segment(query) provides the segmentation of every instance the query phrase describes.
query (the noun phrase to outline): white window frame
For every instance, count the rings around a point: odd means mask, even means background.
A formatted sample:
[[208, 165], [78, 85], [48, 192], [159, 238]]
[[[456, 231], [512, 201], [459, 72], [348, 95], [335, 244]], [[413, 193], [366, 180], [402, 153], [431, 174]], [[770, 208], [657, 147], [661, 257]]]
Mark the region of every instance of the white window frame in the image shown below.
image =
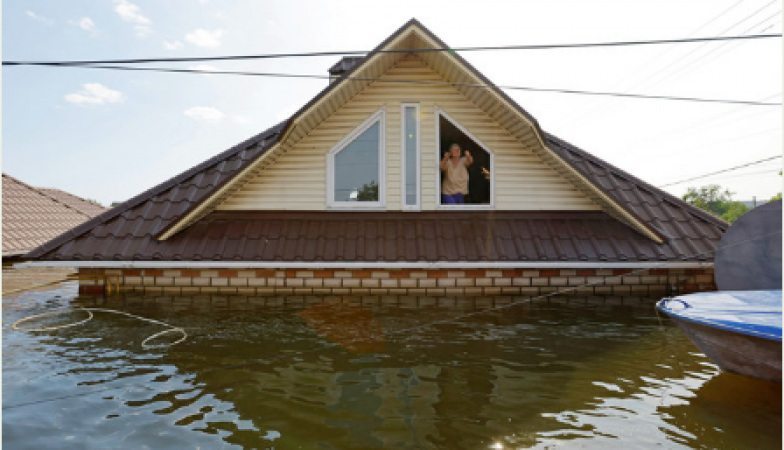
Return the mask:
[[[400, 116], [401, 142], [401, 209], [411, 211], [421, 211], [421, 193], [422, 189], [421, 168], [421, 128], [420, 103], [407, 102], [409, 103], [401, 103]], [[406, 138], [405, 115], [406, 108], [414, 108], [416, 120], [416, 180], [416, 205], [406, 205], [407, 188], [406, 183], [407, 176], [406, 169]]]
[[[472, 134], [436, 104], [435, 109], [435, 160], [436, 200], [437, 210], [491, 210], [495, 209], [495, 183], [496, 179], [495, 170], [495, 159], [493, 151]], [[471, 204], [449, 205], [442, 205], [441, 200], [441, 173], [440, 164], [442, 156], [440, 150], [440, 120], [441, 116], [445, 118], [489, 154], [490, 158], [490, 204]]]
[[[370, 209], [376, 210], [385, 208], [386, 204], [386, 163], [385, 140], [386, 119], [385, 108], [383, 107], [368, 118], [352, 131], [327, 153], [327, 207], [331, 209], [365, 210]], [[369, 129], [374, 123], [379, 123], [379, 144], [378, 148], [379, 154], [379, 200], [374, 202], [346, 201], [336, 201], [334, 198], [335, 155], [351, 143], [360, 135]]]

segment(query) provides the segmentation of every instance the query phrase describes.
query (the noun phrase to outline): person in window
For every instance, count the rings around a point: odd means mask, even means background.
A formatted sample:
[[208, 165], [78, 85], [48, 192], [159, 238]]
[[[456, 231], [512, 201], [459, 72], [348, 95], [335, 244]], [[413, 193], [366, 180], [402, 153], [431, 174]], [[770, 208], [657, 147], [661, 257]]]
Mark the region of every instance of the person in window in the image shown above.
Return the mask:
[[441, 193], [441, 204], [461, 204], [465, 203], [465, 198], [468, 194], [468, 185], [469, 177], [467, 169], [473, 162], [473, 158], [467, 149], [461, 158], [461, 147], [456, 143], [451, 145], [449, 152], [446, 152], [440, 164], [440, 169], [445, 175], [442, 182]]

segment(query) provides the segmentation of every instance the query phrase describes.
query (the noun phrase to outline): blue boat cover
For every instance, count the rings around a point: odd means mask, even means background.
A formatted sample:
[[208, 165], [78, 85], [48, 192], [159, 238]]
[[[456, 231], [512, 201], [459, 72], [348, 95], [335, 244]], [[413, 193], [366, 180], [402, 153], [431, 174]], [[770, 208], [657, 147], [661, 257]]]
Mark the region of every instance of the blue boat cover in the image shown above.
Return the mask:
[[782, 342], [782, 290], [774, 291], [724, 291], [699, 293], [663, 299], [657, 303], [657, 309], [675, 318], [747, 335], [755, 336]]

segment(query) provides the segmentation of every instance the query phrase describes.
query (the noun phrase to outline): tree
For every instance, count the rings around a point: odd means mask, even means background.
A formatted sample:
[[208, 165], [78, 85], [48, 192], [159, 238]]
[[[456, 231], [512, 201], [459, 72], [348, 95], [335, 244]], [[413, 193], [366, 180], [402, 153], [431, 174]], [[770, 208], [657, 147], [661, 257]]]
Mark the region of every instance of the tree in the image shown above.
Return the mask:
[[771, 197], [769, 201], [777, 201], [782, 200], [782, 194], [781, 192], [775, 195], [776, 196]]
[[369, 183], [364, 185], [358, 192], [357, 201], [378, 201], [379, 197], [378, 192], [379, 194], [378, 187], [374, 180]]
[[717, 185], [709, 185], [698, 188], [689, 187], [687, 193], [681, 198], [695, 206], [723, 219], [724, 220], [731, 223], [744, 214], [750, 209], [741, 202], [731, 200], [733, 193], [728, 190], [722, 190], [721, 186]]

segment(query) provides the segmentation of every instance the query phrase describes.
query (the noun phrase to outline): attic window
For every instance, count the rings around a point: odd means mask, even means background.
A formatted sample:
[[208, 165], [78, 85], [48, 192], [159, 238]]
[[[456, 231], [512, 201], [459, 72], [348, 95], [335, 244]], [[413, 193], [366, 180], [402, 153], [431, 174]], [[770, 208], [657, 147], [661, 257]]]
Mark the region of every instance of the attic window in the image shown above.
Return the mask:
[[376, 208], [383, 207], [385, 203], [384, 174], [384, 140], [385, 116], [383, 108], [366, 120], [339, 143], [328, 153], [328, 182], [327, 203], [329, 207], [344, 208]]
[[[493, 153], [483, 144], [457, 122], [442, 110], [437, 109], [438, 143], [438, 162], [439, 180], [438, 193], [440, 207], [444, 209], [483, 209], [492, 208], [494, 200], [493, 178], [494, 168]], [[460, 159], [455, 160], [446, 158], [452, 149], [459, 150]]]

